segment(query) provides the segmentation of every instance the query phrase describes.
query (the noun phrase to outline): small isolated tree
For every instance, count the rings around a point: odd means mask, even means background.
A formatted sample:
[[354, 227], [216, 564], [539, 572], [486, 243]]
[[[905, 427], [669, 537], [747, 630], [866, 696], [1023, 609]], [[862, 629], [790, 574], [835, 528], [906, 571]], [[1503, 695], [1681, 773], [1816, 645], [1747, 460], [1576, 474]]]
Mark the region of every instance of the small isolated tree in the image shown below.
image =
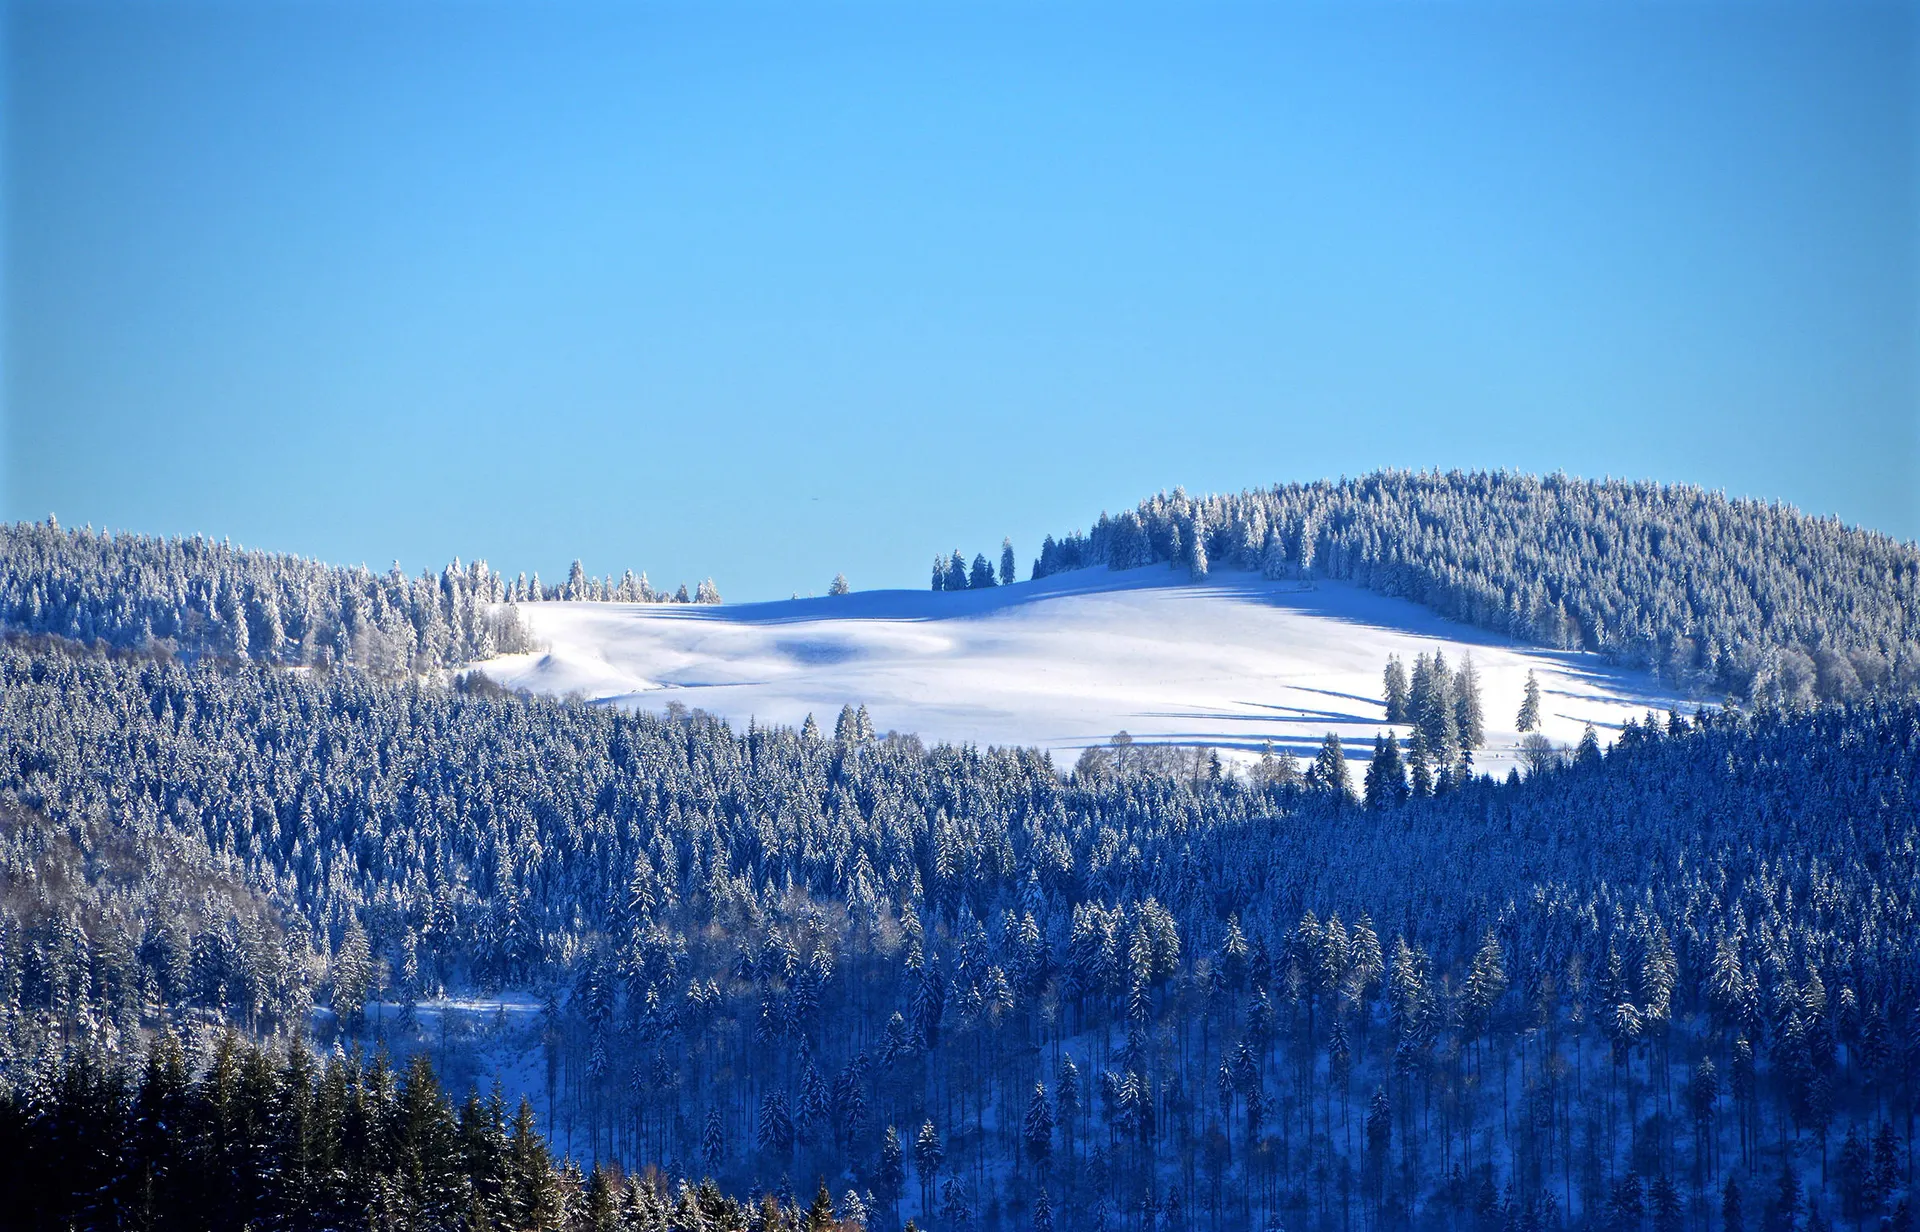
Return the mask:
[[833, 596], [843, 596], [850, 593], [850, 586], [844, 573], [837, 573], [828, 589], [828, 595]]
[[1541, 719], [1540, 712], [1540, 689], [1534, 672], [1529, 670], [1525, 684], [1522, 704], [1517, 715], [1516, 724], [1517, 730], [1523, 733], [1534, 732], [1539, 728]]
[[1003, 538], [999, 566], [999, 584], [1004, 585], [1012, 585], [1017, 579], [1017, 565], [1013, 546], [1009, 537]]

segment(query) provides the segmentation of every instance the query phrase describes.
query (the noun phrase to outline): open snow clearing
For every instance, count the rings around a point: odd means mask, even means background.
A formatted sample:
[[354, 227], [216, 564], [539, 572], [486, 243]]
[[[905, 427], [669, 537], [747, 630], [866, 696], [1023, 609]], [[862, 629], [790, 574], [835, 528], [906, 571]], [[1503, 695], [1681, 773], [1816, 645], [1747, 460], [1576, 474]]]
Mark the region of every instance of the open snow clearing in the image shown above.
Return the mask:
[[1614, 668], [1595, 655], [1531, 647], [1442, 618], [1422, 606], [1337, 582], [1269, 581], [1256, 574], [1217, 572], [1202, 582], [1158, 566], [1118, 572], [1101, 567], [1003, 587], [954, 593], [894, 590], [740, 605], [533, 603], [519, 609], [540, 650], [484, 661], [482, 670], [506, 687], [662, 711], [676, 703], [735, 720], [798, 725], [810, 712], [828, 731], [842, 704], [865, 704], [877, 730], [914, 733], [926, 740], [1043, 747], [1069, 765], [1082, 749], [1126, 730], [1136, 741], [1211, 746], [1245, 758], [1266, 743], [1309, 758], [1328, 731], [1338, 732], [1353, 759], [1366, 760], [1376, 734], [1387, 730], [1381, 678], [1387, 658], [1442, 652], [1455, 669], [1469, 653], [1480, 676], [1488, 734], [1477, 767], [1502, 774], [1519, 756], [1516, 718], [1529, 669], [1541, 685], [1543, 733], [1556, 744], [1571, 745], [1590, 721], [1606, 740], [1627, 718], [1686, 702], [1644, 674]]

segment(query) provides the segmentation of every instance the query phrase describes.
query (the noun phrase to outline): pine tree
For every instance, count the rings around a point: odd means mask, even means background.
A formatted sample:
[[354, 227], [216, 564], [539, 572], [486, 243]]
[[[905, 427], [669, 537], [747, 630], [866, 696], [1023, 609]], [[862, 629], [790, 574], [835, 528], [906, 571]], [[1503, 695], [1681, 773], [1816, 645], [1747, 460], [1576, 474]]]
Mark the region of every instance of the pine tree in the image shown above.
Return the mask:
[[366, 935], [356, 916], [350, 918], [341, 942], [335, 953], [332, 969], [332, 1006], [342, 1023], [355, 1028], [362, 1022], [364, 1007], [371, 990], [373, 967]]
[[1410, 702], [1409, 683], [1405, 666], [1397, 655], [1390, 655], [1383, 676], [1383, 693], [1387, 722], [1397, 724], [1408, 723]]
[[510, 1222], [517, 1228], [558, 1231], [564, 1217], [564, 1203], [546, 1144], [535, 1127], [534, 1111], [529, 1100], [523, 1097], [514, 1118], [509, 1143], [504, 1205]]
[[1424, 729], [1416, 726], [1410, 739], [1410, 747], [1407, 760], [1410, 784], [1410, 796], [1414, 799], [1427, 799], [1435, 793], [1435, 782], [1432, 770], [1433, 759]]
[[1308, 777], [1310, 784], [1319, 790], [1330, 793], [1337, 801], [1350, 802], [1354, 799], [1354, 791], [1338, 733], [1329, 731], [1325, 736]]
[[1516, 719], [1516, 727], [1519, 732], [1525, 733], [1534, 732], [1540, 727], [1541, 719], [1540, 707], [1541, 701], [1540, 690], [1534, 671], [1530, 669], [1527, 675], [1522, 703]]
[[968, 577], [968, 588], [973, 589], [981, 589], [990, 588], [996, 585], [996, 579], [992, 568], [984, 554], [980, 553], [975, 555]]
[[1052, 1153], [1053, 1116], [1049, 1108], [1044, 1085], [1036, 1082], [1023, 1121], [1022, 1131], [1027, 1157], [1043, 1173]]
[[1003, 538], [999, 566], [999, 583], [1004, 586], [1013, 584], [1017, 579], [1017, 564], [1013, 546], [1009, 537]]
[[756, 1146], [781, 1160], [791, 1155], [795, 1142], [795, 1128], [787, 1096], [783, 1092], [773, 1091], [763, 1096], [756, 1126]]
[[1677, 1186], [1664, 1173], [1655, 1179], [1648, 1191], [1648, 1202], [1651, 1209], [1653, 1232], [1680, 1232], [1684, 1225], [1684, 1208]]
[[931, 1120], [926, 1120], [917, 1136], [914, 1149], [915, 1167], [921, 1183], [923, 1209], [931, 1207], [933, 1189], [940, 1168], [945, 1158], [945, 1149]]
[[947, 570], [947, 561], [944, 556], [936, 554], [933, 561], [931, 580], [931, 589], [935, 592], [940, 592], [946, 590]]
[[1406, 802], [1409, 792], [1407, 778], [1397, 739], [1392, 733], [1376, 736], [1374, 755], [1363, 777], [1365, 803], [1370, 808], [1390, 807]]
[[879, 1179], [883, 1196], [897, 1209], [898, 1201], [903, 1192], [906, 1173], [905, 1157], [896, 1127], [889, 1124], [883, 1136], [880, 1161]]
[[622, 1232], [615, 1183], [607, 1169], [596, 1164], [588, 1176], [583, 1200], [584, 1214], [583, 1225], [587, 1232]]
[[828, 595], [837, 597], [849, 594], [851, 588], [844, 573], [836, 573], [836, 574], [828, 589]]
[[1185, 562], [1193, 579], [1200, 580], [1205, 578], [1210, 570], [1206, 540], [1208, 532], [1204, 513], [1196, 508], [1187, 541]]
[[1032, 1209], [1030, 1225], [1032, 1232], [1055, 1232], [1051, 1200], [1046, 1189], [1043, 1185], [1036, 1194]]
[[1464, 656], [1460, 670], [1453, 679], [1452, 695], [1455, 711], [1456, 727], [1463, 752], [1479, 748], [1485, 744], [1484, 711], [1478, 675], [1470, 653]]
[[395, 1128], [395, 1156], [405, 1208], [429, 1227], [451, 1222], [464, 1207], [461, 1179], [456, 1168], [457, 1127], [424, 1053], [415, 1054], [400, 1089]]
[[816, 1194], [805, 1215], [801, 1224], [802, 1232], [831, 1232], [836, 1223], [836, 1217], [831, 1197], [823, 1177], [819, 1182]]

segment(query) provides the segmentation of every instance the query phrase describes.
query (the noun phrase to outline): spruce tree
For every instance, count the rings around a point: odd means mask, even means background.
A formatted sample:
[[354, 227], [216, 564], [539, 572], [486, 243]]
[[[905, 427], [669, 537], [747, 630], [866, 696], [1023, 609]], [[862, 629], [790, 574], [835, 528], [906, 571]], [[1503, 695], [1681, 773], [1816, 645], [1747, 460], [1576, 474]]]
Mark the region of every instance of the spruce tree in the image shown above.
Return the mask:
[[1387, 722], [1396, 724], [1409, 722], [1410, 686], [1405, 666], [1397, 655], [1390, 655], [1383, 673], [1383, 693]]
[[1460, 670], [1454, 677], [1452, 691], [1457, 731], [1463, 753], [1479, 748], [1485, 743], [1484, 711], [1478, 674], [1470, 653], [1464, 656]]
[[1590, 721], [1585, 727], [1575, 753], [1575, 759], [1578, 764], [1590, 766], [1598, 764], [1602, 759], [1603, 755], [1599, 744], [1596, 729]]
[[1023, 1120], [1022, 1133], [1028, 1159], [1043, 1172], [1052, 1152], [1053, 1117], [1047, 1101], [1044, 1085], [1036, 1082]]
[[1322, 791], [1329, 793], [1340, 802], [1351, 802], [1354, 798], [1354, 791], [1338, 732], [1329, 731], [1325, 736], [1308, 776], [1312, 785]]
[[1541, 719], [1540, 706], [1541, 702], [1540, 689], [1534, 671], [1530, 669], [1527, 674], [1522, 703], [1516, 719], [1516, 729], [1522, 733], [1534, 732], [1540, 727]]
[[1387, 807], [1403, 803], [1408, 797], [1409, 791], [1405, 767], [1402, 760], [1397, 738], [1391, 733], [1376, 736], [1374, 755], [1364, 775], [1364, 800], [1369, 808]]

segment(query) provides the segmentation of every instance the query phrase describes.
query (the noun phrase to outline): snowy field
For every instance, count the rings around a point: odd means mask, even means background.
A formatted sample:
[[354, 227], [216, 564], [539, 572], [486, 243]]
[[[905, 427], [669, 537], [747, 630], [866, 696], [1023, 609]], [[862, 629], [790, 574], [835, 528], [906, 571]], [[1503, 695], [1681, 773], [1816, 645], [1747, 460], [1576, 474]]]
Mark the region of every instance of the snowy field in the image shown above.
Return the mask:
[[1336, 582], [1273, 582], [1253, 574], [1221, 572], [1196, 585], [1185, 573], [1156, 566], [1127, 571], [1082, 570], [1008, 587], [952, 594], [898, 590], [731, 606], [546, 603], [519, 608], [542, 650], [485, 661], [487, 675], [510, 687], [659, 711], [676, 702], [735, 720], [798, 724], [810, 712], [828, 733], [843, 703], [866, 704], [877, 729], [916, 733], [928, 740], [1045, 747], [1064, 765], [1122, 729], [1144, 742], [1206, 745], [1250, 758], [1266, 740], [1306, 758], [1330, 729], [1363, 761], [1384, 724], [1381, 672], [1391, 652], [1411, 666], [1416, 655], [1441, 649], [1455, 669], [1470, 652], [1481, 678], [1489, 738], [1477, 765], [1500, 774], [1514, 763], [1519, 737], [1513, 726], [1529, 668], [1541, 683], [1546, 736], [1572, 745], [1590, 720], [1607, 736], [1628, 717], [1682, 702], [1644, 676], [1611, 668], [1592, 655], [1541, 650], [1442, 619], [1423, 607]]

